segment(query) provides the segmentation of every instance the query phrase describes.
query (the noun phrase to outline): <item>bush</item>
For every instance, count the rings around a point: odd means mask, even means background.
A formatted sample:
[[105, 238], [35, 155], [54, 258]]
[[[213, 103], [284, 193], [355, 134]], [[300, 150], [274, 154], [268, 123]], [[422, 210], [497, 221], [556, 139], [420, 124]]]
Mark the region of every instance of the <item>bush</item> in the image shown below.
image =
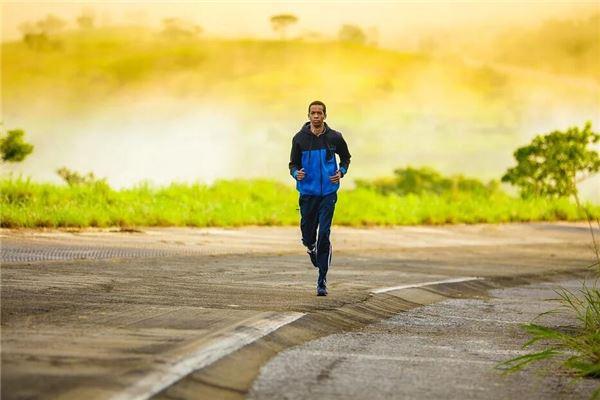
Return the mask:
[[369, 181], [360, 179], [356, 181], [357, 187], [373, 190], [385, 195], [393, 193], [400, 195], [415, 194], [419, 195], [424, 194], [435, 194], [439, 195], [455, 193], [468, 193], [480, 195], [488, 195], [500, 191], [499, 184], [497, 181], [491, 181], [486, 184], [475, 178], [468, 178], [461, 175], [456, 175], [449, 177], [445, 177], [433, 169], [428, 167], [414, 168], [410, 166], [394, 170], [394, 177], [390, 178], [380, 178]]
[[536, 136], [529, 145], [518, 148], [514, 153], [517, 165], [509, 169], [502, 177], [502, 181], [510, 183], [519, 187], [523, 197], [538, 196], [568, 196], [577, 194], [577, 184], [600, 170], [600, 158], [597, 151], [588, 148], [587, 146], [600, 142], [600, 135], [592, 131], [590, 122], [587, 122], [582, 130], [577, 127], [571, 127], [566, 132], [554, 131], [548, 134]]
[[19, 162], [24, 160], [28, 155], [32, 153], [34, 146], [28, 143], [23, 140], [24, 131], [19, 129], [14, 130], [9, 130], [5, 136], [0, 137], [0, 154], [3, 162]]

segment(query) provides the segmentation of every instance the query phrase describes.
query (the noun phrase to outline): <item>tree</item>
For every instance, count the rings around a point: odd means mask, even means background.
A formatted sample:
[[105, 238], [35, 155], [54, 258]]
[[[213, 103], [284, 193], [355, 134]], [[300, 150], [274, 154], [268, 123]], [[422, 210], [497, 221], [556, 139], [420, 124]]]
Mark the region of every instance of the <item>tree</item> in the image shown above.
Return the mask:
[[5, 136], [0, 137], [0, 153], [3, 162], [22, 162], [33, 150], [34, 146], [25, 142], [23, 138], [24, 134], [24, 130], [17, 129], [15, 130], [9, 130]]
[[65, 21], [53, 15], [49, 14], [44, 18], [34, 23], [28, 22], [21, 23], [18, 28], [23, 35], [23, 40], [29, 48], [37, 51], [42, 50], [56, 50], [61, 48], [61, 42], [56, 39], [51, 39], [51, 36], [58, 34], [66, 25]]
[[49, 37], [58, 33], [65, 27], [66, 23], [64, 20], [51, 14], [48, 14], [45, 19], [42, 19], [36, 22], [36, 26], [41, 32], [47, 34]]
[[280, 35], [280, 36], [283, 41], [286, 37], [286, 32], [287, 28], [298, 21], [298, 19], [295, 15], [291, 14], [278, 14], [280, 15], [275, 15], [270, 18], [270, 20], [273, 30]]
[[592, 131], [591, 123], [587, 122], [582, 130], [577, 127], [570, 127], [566, 132], [554, 131], [548, 134], [536, 136], [529, 145], [519, 148], [513, 153], [518, 165], [508, 169], [501, 180], [520, 187], [522, 197], [537, 196], [566, 196], [573, 195], [577, 198], [577, 184], [600, 170], [600, 157], [598, 152], [587, 147], [600, 142], [600, 135]]
[[363, 45], [366, 43], [367, 37], [366, 35], [360, 27], [354, 25], [350, 25], [346, 24], [341, 27], [338, 33], [338, 37], [340, 41], [345, 42], [354, 43]]

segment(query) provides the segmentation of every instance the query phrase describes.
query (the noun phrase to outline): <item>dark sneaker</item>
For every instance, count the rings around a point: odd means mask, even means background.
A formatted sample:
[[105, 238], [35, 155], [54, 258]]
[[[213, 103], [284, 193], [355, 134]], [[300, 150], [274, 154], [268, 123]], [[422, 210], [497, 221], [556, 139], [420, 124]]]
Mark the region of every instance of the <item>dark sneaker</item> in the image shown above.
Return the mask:
[[327, 288], [324, 286], [320, 287], [317, 287], [317, 296], [327, 296], [328, 292], [327, 293]]
[[314, 267], [317, 268], [318, 268], [317, 263], [317, 257], [316, 244], [315, 244], [312, 246], [307, 248], [307, 252]]

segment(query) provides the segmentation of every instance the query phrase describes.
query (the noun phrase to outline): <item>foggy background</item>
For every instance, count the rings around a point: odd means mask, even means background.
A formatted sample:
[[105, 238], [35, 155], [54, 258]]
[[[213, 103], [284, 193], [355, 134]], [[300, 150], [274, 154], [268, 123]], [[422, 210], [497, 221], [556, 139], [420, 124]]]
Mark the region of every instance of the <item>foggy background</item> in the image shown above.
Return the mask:
[[[270, 177], [293, 184], [287, 170], [291, 139], [306, 119], [306, 105], [317, 98], [328, 104], [328, 124], [344, 134], [352, 155], [351, 169], [342, 186], [349, 188], [353, 179], [391, 175], [394, 168], [406, 166], [431, 166], [445, 173], [458, 173], [484, 179], [498, 178], [514, 163], [512, 152], [536, 136], [591, 121], [596, 132], [600, 125], [600, 4], [593, 2], [515, 2], [341, 3], [147, 3], [120, 2], [16, 3], [2, 4], [2, 119], [5, 129], [23, 129], [36, 150], [25, 162], [4, 169], [43, 181], [61, 182], [55, 170], [63, 166], [82, 172], [92, 171], [118, 189], [145, 180], [158, 184], [199, 181], [209, 183], [220, 178]], [[51, 14], [62, 21], [42, 49], [24, 43], [24, 34], [35, 31], [37, 23]], [[596, 177], [580, 186], [584, 198], [600, 201], [600, 180]], [[276, 30], [269, 18], [279, 14], [293, 14], [298, 20], [283, 29]]]

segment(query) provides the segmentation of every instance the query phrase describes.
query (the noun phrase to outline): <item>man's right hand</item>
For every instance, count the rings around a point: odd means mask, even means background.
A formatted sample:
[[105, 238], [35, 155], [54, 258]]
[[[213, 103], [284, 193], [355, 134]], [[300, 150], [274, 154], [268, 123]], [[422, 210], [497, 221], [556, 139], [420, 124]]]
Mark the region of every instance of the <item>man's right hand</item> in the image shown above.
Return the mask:
[[297, 171], [296, 178], [299, 181], [301, 181], [305, 176], [304, 168], [301, 168], [301, 169]]

